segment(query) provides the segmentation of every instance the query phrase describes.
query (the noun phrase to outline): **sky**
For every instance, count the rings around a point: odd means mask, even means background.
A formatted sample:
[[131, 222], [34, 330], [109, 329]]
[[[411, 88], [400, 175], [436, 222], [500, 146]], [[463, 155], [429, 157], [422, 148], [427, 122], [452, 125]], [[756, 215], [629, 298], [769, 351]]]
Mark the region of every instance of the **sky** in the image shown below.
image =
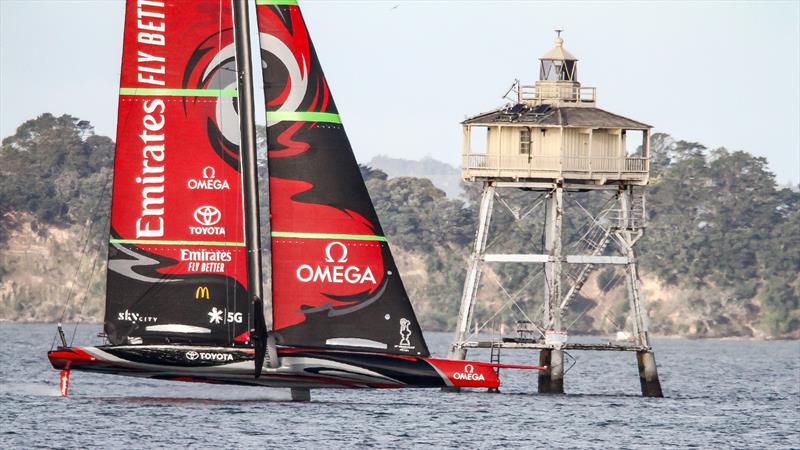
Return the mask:
[[[593, 2], [321, 1], [301, 1], [301, 7], [357, 158], [364, 163], [377, 154], [416, 159], [428, 156], [456, 165], [460, 163], [462, 119], [506, 104], [502, 98], [515, 78], [532, 85], [538, 75], [538, 58], [553, 46], [554, 28], [563, 28], [564, 46], [579, 59], [578, 77], [583, 85], [597, 87], [598, 107], [653, 125], [655, 132], [666, 132], [678, 139], [701, 142], [710, 148], [723, 147], [765, 156], [779, 183], [800, 183], [800, 1], [719, 2]], [[115, 137], [124, 2], [115, 0], [0, 0], [0, 136], [10, 136], [19, 124], [44, 112], [67, 113], [93, 123], [97, 133]], [[256, 99], [263, 97], [256, 81]]]

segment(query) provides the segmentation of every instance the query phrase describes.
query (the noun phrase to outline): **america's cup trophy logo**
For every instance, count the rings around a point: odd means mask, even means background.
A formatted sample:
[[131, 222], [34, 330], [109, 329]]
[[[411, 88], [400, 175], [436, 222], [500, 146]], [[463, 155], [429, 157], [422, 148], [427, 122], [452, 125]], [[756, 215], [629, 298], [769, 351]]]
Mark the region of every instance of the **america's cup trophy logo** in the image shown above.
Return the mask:
[[400, 318], [400, 335], [401, 339], [399, 344], [395, 347], [403, 351], [408, 351], [413, 349], [416, 347], [411, 346], [410, 337], [412, 333], [410, 330], [411, 321], [405, 318]]

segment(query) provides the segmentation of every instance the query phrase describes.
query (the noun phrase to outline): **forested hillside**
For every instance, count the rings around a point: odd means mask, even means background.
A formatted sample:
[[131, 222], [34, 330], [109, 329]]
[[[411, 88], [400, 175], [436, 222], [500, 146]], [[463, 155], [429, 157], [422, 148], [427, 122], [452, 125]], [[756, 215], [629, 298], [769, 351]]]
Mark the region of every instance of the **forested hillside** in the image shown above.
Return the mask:
[[[709, 336], [800, 337], [800, 193], [795, 189], [778, 187], [765, 159], [740, 151], [705, 148], [702, 144], [677, 140], [663, 133], [653, 136], [652, 178], [647, 197], [648, 230], [638, 249], [651, 326], [654, 333]], [[20, 126], [14, 135], [3, 139], [0, 154], [0, 320], [56, 321], [69, 301], [68, 319], [101, 320], [113, 143], [111, 138], [95, 135], [89, 123], [67, 115], [59, 117], [45, 114]], [[476, 187], [464, 185], [466, 201], [450, 198], [427, 178], [389, 177], [385, 172], [365, 166], [361, 169], [419, 317], [426, 329], [453, 329], [475, 226]], [[491, 319], [490, 326], [512, 326], [524, 310], [529, 315], [541, 314], [541, 275], [529, 266], [511, 264], [501, 271], [487, 266], [476, 312], [480, 321]], [[615, 270], [607, 269], [594, 273], [572, 305], [566, 321], [574, 332], [611, 332], [624, 328], [627, 312], [624, 284]], [[534, 213], [523, 227], [506, 211], [496, 207], [494, 225], [507, 237], [491, 244], [505, 251], [537, 250], [541, 245], [541, 229]], [[602, 203], [591, 194], [574, 193], [565, 201], [567, 208]], [[565, 243], [582, 229], [576, 213], [565, 222]], [[523, 205], [532, 193], [509, 194], [508, 203]], [[491, 318], [507, 301], [506, 291], [518, 304]]]
[[463, 189], [460, 183], [461, 177], [460, 170], [446, 163], [427, 157], [420, 160], [410, 160], [399, 158], [394, 158], [384, 155], [380, 155], [372, 158], [367, 164], [370, 167], [378, 169], [384, 172], [390, 177], [408, 177], [425, 178], [431, 180], [436, 187], [444, 191], [449, 198], [457, 198], [461, 197], [463, 193]]

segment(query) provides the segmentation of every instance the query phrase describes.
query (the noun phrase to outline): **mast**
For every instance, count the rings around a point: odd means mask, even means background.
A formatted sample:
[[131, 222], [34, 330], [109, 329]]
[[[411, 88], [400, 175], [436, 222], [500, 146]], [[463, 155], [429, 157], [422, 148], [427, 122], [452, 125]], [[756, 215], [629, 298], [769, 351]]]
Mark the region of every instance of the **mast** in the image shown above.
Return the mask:
[[263, 300], [258, 198], [258, 187], [255, 142], [254, 103], [252, 81], [252, 71], [249, 32], [249, 18], [247, 0], [233, 0], [233, 18], [239, 99], [240, 148], [242, 172], [245, 236], [245, 245], [247, 253], [248, 290], [250, 294], [252, 311], [251, 318], [251, 334], [256, 350], [255, 378], [260, 376], [267, 344], [266, 327], [263, 315]]

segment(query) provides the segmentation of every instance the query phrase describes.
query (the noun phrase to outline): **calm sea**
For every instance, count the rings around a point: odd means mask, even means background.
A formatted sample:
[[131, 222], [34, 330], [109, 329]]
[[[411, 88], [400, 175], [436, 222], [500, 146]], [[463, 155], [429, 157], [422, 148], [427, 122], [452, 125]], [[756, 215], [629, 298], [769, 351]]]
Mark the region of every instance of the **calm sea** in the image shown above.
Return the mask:
[[[69, 399], [58, 396], [57, 375], [45, 359], [56, 327], [50, 325], [0, 324], [0, 448], [64, 447], [141, 448], [165, 447], [220, 448], [519, 448], [800, 448], [800, 343], [785, 341], [699, 340], [669, 339], [654, 342], [665, 399], [641, 398], [634, 354], [611, 352], [570, 352], [576, 361], [566, 376], [566, 396], [537, 395], [535, 372], [503, 371], [502, 394], [475, 392], [453, 394], [430, 390], [347, 391], [343, 390], [313, 390], [311, 403], [291, 403], [285, 390], [181, 383], [78, 373], [73, 373]], [[451, 335], [429, 332], [427, 339], [435, 354], [444, 356]], [[99, 326], [79, 326], [75, 344], [93, 344]], [[503, 363], [533, 363], [537, 355], [531, 352], [506, 352]], [[478, 353], [471, 356], [486, 359], [487, 355]]]

